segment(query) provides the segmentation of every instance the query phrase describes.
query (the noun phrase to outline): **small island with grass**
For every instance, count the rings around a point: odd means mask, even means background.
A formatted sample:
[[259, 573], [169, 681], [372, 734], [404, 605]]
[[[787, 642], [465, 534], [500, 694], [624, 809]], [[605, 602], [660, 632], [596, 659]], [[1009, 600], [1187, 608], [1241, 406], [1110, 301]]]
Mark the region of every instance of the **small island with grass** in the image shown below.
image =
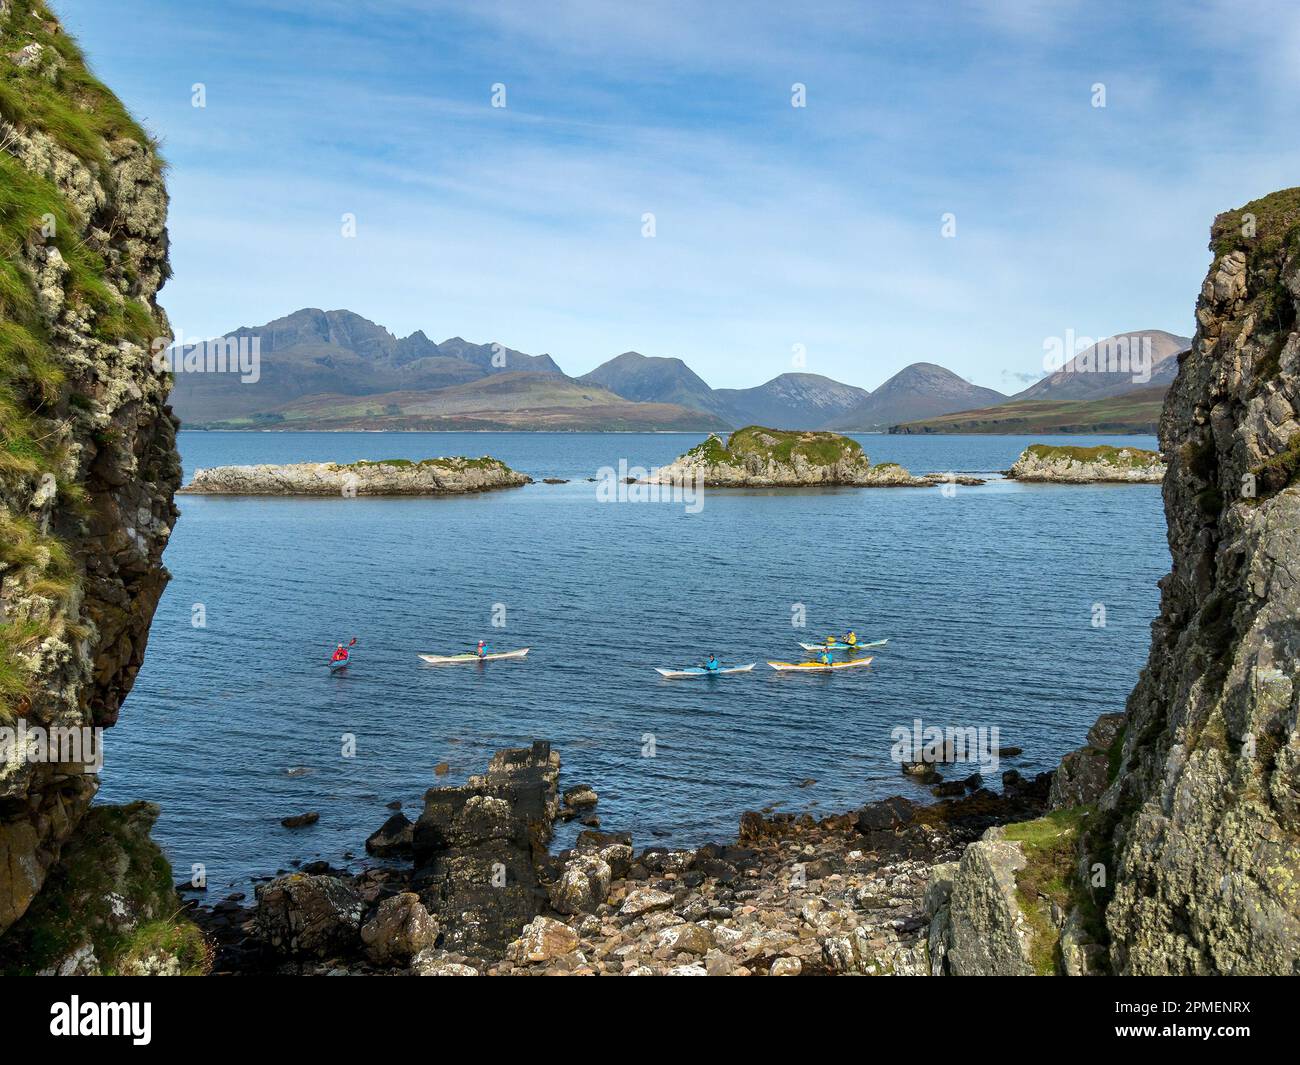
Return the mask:
[[1103, 445], [1084, 447], [1033, 444], [1024, 451], [1006, 475], [1018, 481], [1079, 484], [1094, 483], [1125, 483], [1158, 484], [1164, 480], [1166, 466], [1159, 453], [1138, 448]]
[[283, 465], [224, 466], [197, 470], [190, 484], [178, 490], [182, 493], [197, 494], [305, 496], [405, 496], [473, 493], [530, 484], [532, 479], [494, 458], [486, 456], [479, 458], [452, 457], [411, 460], [406, 459], [362, 460], [348, 464], [330, 463], [307, 463]]
[[916, 477], [897, 463], [887, 462], [873, 465], [859, 443], [838, 433], [782, 430], [751, 426], [732, 432], [726, 442], [714, 433], [672, 463], [653, 472], [648, 481], [663, 484], [696, 483], [708, 487], [806, 487], [810, 486], [925, 487], [942, 483], [983, 484], [980, 479], [937, 473]]

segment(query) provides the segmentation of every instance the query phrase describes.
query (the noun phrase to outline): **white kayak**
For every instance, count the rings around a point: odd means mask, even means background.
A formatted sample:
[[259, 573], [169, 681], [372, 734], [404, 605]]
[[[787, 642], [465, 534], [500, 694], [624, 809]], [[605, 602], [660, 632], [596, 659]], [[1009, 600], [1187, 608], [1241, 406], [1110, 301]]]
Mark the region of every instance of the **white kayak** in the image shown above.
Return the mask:
[[808, 651], [821, 651], [828, 647], [832, 650], [860, 650], [866, 648], [874, 648], [886, 645], [890, 640], [886, 638], [870, 642], [862, 642], [851, 645], [838, 642], [829, 645], [825, 644], [800, 643], [801, 647]]
[[529, 647], [517, 650], [504, 652], [489, 653], [481, 656], [474, 653], [462, 653], [454, 655], [441, 655], [419, 654], [418, 657], [425, 662], [433, 664], [453, 664], [494, 660], [521, 658], [526, 656], [529, 652]]
[[873, 660], [872, 656], [865, 658], [827, 664], [815, 661], [796, 663], [773, 661], [769, 661], [768, 665], [775, 670], [782, 671], [800, 671], [804, 672], [823, 671], [830, 671], [868, 666]]
[[717, 675], [749, 672], [754, 668], [755, 662], [745, 665], [709, 670], [702, 667], [693, 667], [681, 670], [672, 670], [655, 667], [656, 671], [665, 678], [686, 678], [713, 675]]

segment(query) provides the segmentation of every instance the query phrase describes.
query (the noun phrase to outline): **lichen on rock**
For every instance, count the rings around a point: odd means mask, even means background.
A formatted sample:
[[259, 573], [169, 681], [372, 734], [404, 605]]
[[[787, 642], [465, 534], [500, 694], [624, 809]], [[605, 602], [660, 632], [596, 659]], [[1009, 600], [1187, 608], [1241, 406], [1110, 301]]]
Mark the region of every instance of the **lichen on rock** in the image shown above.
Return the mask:
[[[0, 207], [0, 686], [0, 723], [42, 728], [111, 726], [142, 662], [150, 620], [168, 576], [160, 559], [176, 516], [171, 496], [181, 477], [173, 421], [166, 406], [169, 378], [154, 365], [152, 345], [169, 331], [155, 295], [167, 276], [166, 194], [154, 143], [88, 70], [78, 49], [42, 2], [14, 0], [0, 17], [0, 178], [7, 192]], [[0, 760], [0, 935], [26, 911], [91, 802], [98, 778], [73, 766], [12, 757]]]

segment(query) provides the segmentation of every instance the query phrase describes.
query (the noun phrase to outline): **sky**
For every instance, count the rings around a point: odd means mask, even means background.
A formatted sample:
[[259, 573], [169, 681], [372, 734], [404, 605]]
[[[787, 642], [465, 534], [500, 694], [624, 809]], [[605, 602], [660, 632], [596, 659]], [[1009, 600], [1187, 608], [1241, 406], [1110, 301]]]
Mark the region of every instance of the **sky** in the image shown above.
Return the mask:
[[264, 323], [302, 307], [349, 308], [402, 336], [417, 330], [551, 355], [568, 374], [582, 374], [624, 350], [682, 358], [713, 387], [749, 387], [796, 368], [872, 389], [912, 361], [935, 361], [976, 383], [1011, 394], [1042, 376], [1045, 343], [1154, 327], [1190, 336], [1213, 216], [1300, 179], [1300, 11], [1288, 0], [1133, 2], [1006, 0], [958, 3], [593, 0], [51, 0], [101, 76], [160, 141], [169, 164], [172, 277], [160, 296], [176, 331], [192, 340]]

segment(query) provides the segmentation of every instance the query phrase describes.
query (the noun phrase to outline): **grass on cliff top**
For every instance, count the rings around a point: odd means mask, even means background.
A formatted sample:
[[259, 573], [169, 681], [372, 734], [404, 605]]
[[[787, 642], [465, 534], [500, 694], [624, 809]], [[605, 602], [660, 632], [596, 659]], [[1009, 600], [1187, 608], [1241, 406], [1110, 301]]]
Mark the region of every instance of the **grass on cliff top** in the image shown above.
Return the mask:
[[[85, 162], [107, 165], [106, 141], [122, 138], [132, 140], [156, 153], [157, 145], [120, 102], [91, 72], [77, 42], [63, 32], [55, 17], [43, 3], [15, 0], [8, 17], [0, 21], [0, 116], [23, 129], [40, 129]], [[44, 51], [38, 62], [21, 68], [10, 56], [32, 43], [40, 44]], [[57, 68], [52, 78], [48, 76], [51, 69]]]
[[[103, 256], [78, 236], [87, 226], [50, 180], [30, 171], [0, 147], [0, 479], [17, 484], [57, 475], [64, 457], [52, 442], [57, 418], [67, 415], [65, 374], [53, 356], [28, 253], [42, 244], [56, 248], [66, 265], [65, 297], [90, 317], [92, 335], [108, 344], [128, 340], [146, 346], [158, 333], [150, 308], [136, 300], [122, 298], [108, 280]], [[89, 165], [108, 165], [107, 141], [125, 137], [154, 152], [154, 167], [161, 168], [154, 143], [110, 91], [92, 76], [76, 43], [63, 32], [46, 5], [33, 0], [17, 0], [0, 22], [0, 116], [21, 130], [42, 132]], [[76, 576], [62, 544], [29, 524], [0, 512], [0, 570], [9, 591], [45, 596], [68, 607]], [[12, 618], [0, 624], [0, 720], [11, 720], [28, 708], [30, 678], [22, 653], [49, 637], [81, 633], [53, 608], [42, 618]], [[75, 507], [84, 506], [84, 492], [78, 484], [56, 482], [58, 493]], [[23, 68], [11, 57], [33, 42], [44, 49], [37, 62]]]
[[1031, 928], [1031, 963], [1037, 975], [1051, 975], [1057, 971], [1060, 958], [1059, 931], [1052, 918], [1053, 902], [1066, 914], [1078, 907], [1086, 925], [1100, 941], [1099, 919], [1094, 905], [1079, 880], [1077, 846], [1080, 833], [1092, 809], [1090, 805], [1052, 812], [1039, 819], [1007, 825], [1003, 829], [1006, 841], [1019, 842], [1026, 861], [1025, 867], [1016, 873], [1017, 891], [1021, 908]]
[[490, 456], [483, 456], [478, 458], [460, 457], [441, 457], [412, 460], [402, 458], [375, 460], [360, 460], [347, 464], [347, 468], [360, 468], [382, 466], [390, 466], [402, 468], [429, 466], [462, 469], [474, 468], [483, 469], [508, 469], [505, 463]]
[[1217, 257], [1241, 249], [1249, 258], [1261, 255], [1274, 256], [1295, 236], [1300, 226], [1300, 186], [1275, 192], [1248, 203], [1240, 208], [1221, 213], [1212, 224], [1211, 247]]
[[1072, 460], [1082, 463], [1100, 463], [1136, 469], [1158, 464], [1161, 460], [1158, 452], [1129, 447], [1122, 448], [1109, 445], [1099, 445], [1088, 447], [1033, 444], [1027, 450], [1043, 461]]
[[742, 461], [750, 455], [788, 465], [797, 455], [811, 465], [823, 466], [834, 464], [842, 460], [860, 460], [865, 458], [860, 443], [836, 433], [769, 429], [761, 426], [749, 426], [732, 432], [725, 445], [716, 435], [710, 435], [705, 441], [688, 451], [683, 457], [710, 464]]
[[1300, 187], [1278, 191], [1218, 216], [1212, 226], [1210, 246], [1217, 259], [1233, 251], [1242, 251], [1246, 257], [1247, 307], [1226, 329], [1220, 344], [1228, 344], [1234, 339], [1249, 314], [1255, 321], [1254, 337], [1265, 349], [1252, 368], [1255, 380], [1261, 384], [1279, 374], [1281, 351], [1296, 325], [1296, 302], [1282, 273], [1284, 264], [1291, 264], [1293, 281], [1300, 244], [1300, 191]]

